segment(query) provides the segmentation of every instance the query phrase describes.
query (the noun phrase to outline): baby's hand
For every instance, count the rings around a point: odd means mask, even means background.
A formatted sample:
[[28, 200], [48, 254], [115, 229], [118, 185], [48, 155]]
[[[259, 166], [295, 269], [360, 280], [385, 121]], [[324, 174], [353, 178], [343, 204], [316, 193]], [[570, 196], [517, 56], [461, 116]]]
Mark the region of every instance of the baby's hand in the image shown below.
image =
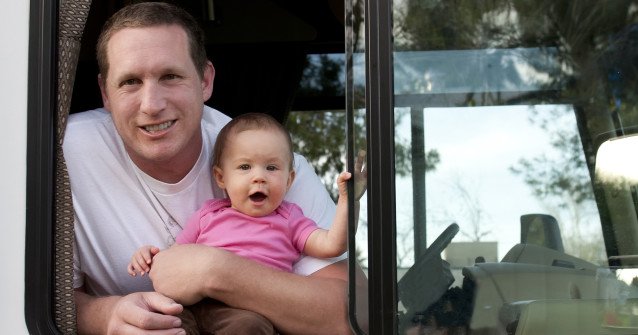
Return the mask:
[[[367, 165], [364, 165], [364, 161], [366, 152], [362, 150], [358, 154], [357, 160], [355, 164], [354, 179], [354, 198], [356, 202], [362, 197], [365, 192], [367, 188]], [[344, 197], [348, 195], [347, 194], [346, 181], [350, 179], [353, 174], [349, 172], [343, 172], [338, 176], [337, 183], [339, 189], [340, 197]]]
[[156, 247], [152, 246], [145, 246], [140, 248], [134, 253], [128, 266], [127, 271], [131, 276], [135, 277], [136, 275], [135, 270], [142, 276], [143, 276], [150, 271], [150, 266], [152, 262], [152, 257], [158, 253], [159, 253], [160, 249]]

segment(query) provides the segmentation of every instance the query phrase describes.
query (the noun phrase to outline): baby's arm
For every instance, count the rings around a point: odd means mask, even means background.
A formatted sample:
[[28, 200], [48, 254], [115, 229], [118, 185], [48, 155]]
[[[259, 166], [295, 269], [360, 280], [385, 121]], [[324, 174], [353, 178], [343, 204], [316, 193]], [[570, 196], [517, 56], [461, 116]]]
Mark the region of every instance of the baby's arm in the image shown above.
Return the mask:
[[152, 246], [144, 246], [136, 250], [131, 259], [130, 263], [127, 268], [128, 273], [135, 278], [136, 275], [135, 270], [142, 276], [149, 272], [152, 261], [153, 256], [159, 253], [160, 249], [156, 247]]
[[[353, 177], [351, 172], [342, 172], [338, 177], [337, 182], [339, 193], [335, 217], [330, 230], [318, 229], [311, 233], [306, 242], [304, 249], [304, 253], [311, 256], [320, 258], [335, 257], [344, 253], [347, 249], [348, 200], [347, 193], [346, 181]], [[354, 175], [355, 223], [358, 223], [358, 217], [360, 204], [359, 200], [365, 192], [367, 187], [367, 167], [363, 163], [365, 156], [365, 151], [361, 151], [357, 158]]]

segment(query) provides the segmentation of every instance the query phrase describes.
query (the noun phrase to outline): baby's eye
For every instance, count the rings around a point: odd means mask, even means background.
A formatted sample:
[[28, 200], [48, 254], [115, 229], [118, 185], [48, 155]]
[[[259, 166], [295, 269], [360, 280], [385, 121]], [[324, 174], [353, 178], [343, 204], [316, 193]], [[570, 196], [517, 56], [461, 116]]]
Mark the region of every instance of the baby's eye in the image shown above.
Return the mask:
[[239, 166], [239, 169], [244, 170], [249, 170], [250, 168], [251, 167], [247, 164], [243, 164]]
[[268, 166], [266, 169], [269, 171], [273, 171], [277, 170], [277, 167], [275, 166]]

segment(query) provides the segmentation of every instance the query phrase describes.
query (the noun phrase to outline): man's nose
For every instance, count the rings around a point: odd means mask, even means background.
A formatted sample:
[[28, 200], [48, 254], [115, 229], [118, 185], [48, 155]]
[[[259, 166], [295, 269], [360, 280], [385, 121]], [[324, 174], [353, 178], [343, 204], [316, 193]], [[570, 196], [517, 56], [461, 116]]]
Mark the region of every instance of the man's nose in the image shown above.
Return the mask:
[[162, 88], [156, 83], [150, 82], [145, 82], [142, 90], [141, 103], [140, 109], [142, 113], [153, 116], [162, 111], [166, 106], [166, 100], [164, 96]]

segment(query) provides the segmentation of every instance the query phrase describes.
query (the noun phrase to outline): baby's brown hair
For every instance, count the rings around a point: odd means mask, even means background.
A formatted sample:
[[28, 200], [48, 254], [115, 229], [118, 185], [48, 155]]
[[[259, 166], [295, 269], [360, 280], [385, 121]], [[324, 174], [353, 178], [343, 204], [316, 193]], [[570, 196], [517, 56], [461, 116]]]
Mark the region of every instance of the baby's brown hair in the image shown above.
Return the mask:
[[236, 117], [223, 127], [218, 135], [214, 146], [213, 155], [213, 166], [220, 167], [224, 149], [231, 136], [244, 131], [262, 129], [278, 131], [283, 135], [287, 143], [290, 160], [290, 170], [293, 170], [294, 162], [294, 158], [292, 141], [290, 135], [283, 126], [283, 125], [271, 116], [263, 113], [248, 113], [246, 114], [242, 114]]

